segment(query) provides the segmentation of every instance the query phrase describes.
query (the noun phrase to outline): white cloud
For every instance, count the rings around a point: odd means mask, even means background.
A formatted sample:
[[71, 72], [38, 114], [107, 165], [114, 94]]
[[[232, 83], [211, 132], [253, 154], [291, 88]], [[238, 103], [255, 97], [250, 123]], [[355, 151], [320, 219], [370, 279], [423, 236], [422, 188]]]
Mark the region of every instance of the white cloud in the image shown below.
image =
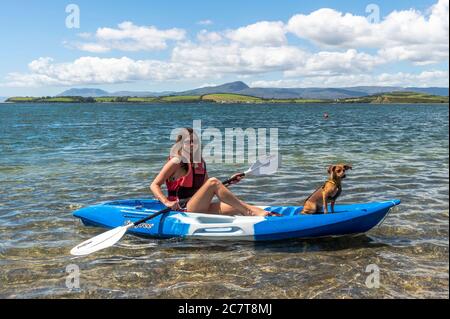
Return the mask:
[[110, 47], [97, 43], [80, 43], [76, 45], [78, 49], [89, 52], [94, 53], [103, 53], [108, 52], [112, 49]]
[[285, 35], [286, 31], [283, 22], [276, 22], [262, 21], [257, 23], [226, 32], [226, 37], [233, 41], [241, 44], [247, 46], [281, 46], [286, 44], [287, 40]]
[[385, 60], [377, 56], [373, 56], [368, 54], [359, 52], [353, 49], [350, 49], [344, 52], [332, 52], [324, 51], [309, 55], [306, 59], [302, 61], [303, 63], [295, 68], [286, 71], [284, 75], [288, 77], [309, 76], [326, 75], [330, 76], [342, 74], [352, 74], [372, 71], [377, 66], [385, 63]]
[[262, 21], [256, 23], [235, 29], [218, 32], [210, 32], [206, 30], [203, 30], [198, 33], [197, 37], [200, 42], [218, 42], [226, 39], [241, 46], [248, 47], [258, 47], [265, 46], [270, 47], [279, 46], [283, 46], [287, 44], [286, 32], [284, 23], [279, 21], [277, 22]]
[[[337, 72], [333, 75], [328, 72], [333, 66], [313, 65], [308, 65], [308, 61], [316, 59], [321, 60], [320, 56], [312, 55], [305, 59], [305, 52], [300, 52], [295, 48], [285, 48], [283, 53], [278, 47], [265, 50], [258, 48], [244, 49], [237, 47], [218, 47], [217, 51], [204, 49], [200, 53], [197, 49], [180, 52], [173, 61], [167, 62], [152, 60], [135, 60], [128, 58], [111, 58], [83, 57], [69, 63], [56, 63], [50, 58], [41, 58], [31, 62], [29, 66], [29, 74], [11, 73], [8, 77], [8, 87], [19, 87], [60, 86], [98, 84], [109, 84], [129, 82], [143, 80], [158, 81], [194, 79], [208, 79], [217, 78], [224, 74], [261, 74], [265, 72], [284, 70], [292, 68], [292, 58], [297, 57], [306, 61], [301, 79], [284, 79], [276, 81], [255, 81], [250, 85], [258, 87], [309, 87], [313, 86], [322, 87], [338, 87], [368, 85], [399, 86], [449, 86], [448, 70], [440, 70], [424, 71], [417, 74], [400, 72], [391, 74], [387, 73], [376, 75], [365, 73], [359, 73], [345, 74]], [[223, 56], [221, 62], [213, 58], [209, 64], [205, 64], [206, 60], [217, 55], [225, 50], [228, 54]], [[181, 63], [178, 59], [196, 57], [196, 60], [192, 60], [188, 63]], [[278, 54], [273, 55], [273, 50], [277, 50]], [[322, 69], [327, 72], [321, 73]]]
[[200, 85], [199, 84], [198, 88], [202, 88], [211, 87], [217, 86], [223, 83], [218, 84], [216, 83], [204, 83]]
[[376, 66], [386, 63], [384, 59], [378, 56], [374, 56], [351, 49], [341, 52], [333, 52], [323, 51], [315, 53], [308, 52], [294, 46], [280, 46], [264, 47], [260, 46], [246, 47], [235, 43], [229, 44], [207, 44], [199, 45], [190, 43], [175, 47], [172, 54], [172, 61], [190, 65], [194, 68], [198, 67], [205, 68], [215, 73], [223, 73], [239, 75], [274, 72], [284, 72], [285, 77], [312, 76], [327, 75], [352, 74], [372, 71]]
[[8, 75], [8, 86], [19, 87], [31, 87], [51, 85], [69, 85], [92, 84], [107, 84], [122, 83], [141, 80], [151, 80], [156, 81], [175, 80], [181, 78], [195, 78], [204, 76], [199, 72], [180, 64], [160, 61], [156, 60], [134, 60], [126, 57], [120, 58], [81, 57], [70, 63], [54, 63], [53, 59], [49, 58], [40, 58], [30, 63], [29, 66], [30, 73], [26, 74], [12, 73]]
[[[375, 67], [384, 62], [381, 58], [352, 50], [341, 52], [332, 52], [324, 51], [316, 53], [307, 52], [291, 46], [277, 47], [241, 47], [235, 44], [229, 45], [205, 45], [185, 44], [174, 48], [171, 61], [147, 60], [135, 60], [128, 58], [111, 58], [83, 57], [68, 63], [55, 63], [51, 58], [41, 58], [29, 63], [29, 74], [12, 73], [8, 75], [9, 86], [79, 85], [84, 84], [111, 84], [145, 80], [156, 81], [196, 79], [210, 80], [218, 79], [226, 75], [240, 76], [261, 75], [273, 72], [283, 72], [286, 78], [277, 82], [268, 82], [272, 86], [337, 86], [362, 85], [448, 85], [448, 71], [425, 71], [418, 75], [407, 73], [386, 74], [374, 76], [370, 74]], [[257, 86], [268, 86], [262, 82], [258, 82]]]
[[197, 24], [205, 26], [210, 25], [214, 24], [213, 23], [213, 21], [208, 19], [204, 19], [206, 20], [201, 20], [197, 22]]
[[111, 28], [99, 28], [95, 34], [96, 42], [86, 43], [76, 43], [75, 46], [80, 50], [94, 53], [105, 52], [115, 49], [115, 50], [128, 51], [153, 51], [166, 49], [168, 45], [167, 41], [180, 41], [184, 39], [186, 34], [185, 30], [174, 28], [165, 30], [161, 30], [153, 26], [137, 26], [130, 22], [124, 22], [119, 24], [117, 29]]
[[77, 36], [83, 39], [90, 39], [92, 36], [92, 34], [87, 32], [82, 32], [84, 33], [78, 33]]
[[210, 32], [206, 30], [201, 30], [197, 35], [198, 42], [199, 41], [205, 43], [214, 43], [218, 42], [222, 40], [222, 37], [220, 33], [216, 32]]
[[383, 83], [384, 85], [399, 86], [416, 86], [420, 87], [433, 86], [449, 87], [449, 71], [436, 70], [434, 71], [424, 71], [418, 74], [414, 74], [401, 72], [393, 74], [385, 73], [377, 76], [379, 83]]
[[418, 64], [426, 64], [447, 60], [449, 48], [449, 0], [440, 0], [431, 9], [429, 15], [425, 15], [413, 9], [400, 11], [394, 11], [378, 23], [370, 23], [365, 17], [342, 13], [335, 10], [326, 8], [315, 11], [308, 15], [299, 14], [292, 17], [288, 22], [287, 29], [299, 37], [307, 39], [321, 46], [344, 48], [375, 48], [380, 49], [380, 53], [383, 57], [393, 60], [406, 60]]
[[386, 48], [379, 50], [379, 56], [387, 61], [407, 61], [411, 62], [416, 65], [427, 65], [447, 61], [448, 59], [449, 51], [448, 44], [430, 44], [424, 43], [422, 44], [418, 44], [403, 46], [397, 46]]
[[355, 42], [358, 42], [358, 46], [371, 44], [372, 40], [372, 31], [369, 22], [365, 17], [357, 16], [350, 14], [344, 14], [332, 9], [324, 8], [313, 12], [308, 15], [298, 14], [292, 17], [289, 21], [287, 26], [287, 30], [302, 38], [310, 40], [317, 44], [321, 45], [345, 47], [354, 47]]
[[242, 47], [237, 44], [219, 45], [209, 45], [184, 44], [184, 45], [175, 47], [172, 53], [172, 61], [178, 63], [183, 63], [189, 65], [193, 68], [205, 68], [211, 72], [243, 74], [256, 73], [264, 73], [274, 71], [282, 71], [294, 68], [298, 64], [304, 59], [306, 53], [298, 48], [290, 46], [270, 47]]
[[67, 63], [56, 63], [50, 58], [40, 58], [29, 63], [29, 73], [11, 73], [8, 77], [9, 86], [34, 86], [59, 85], [104, 84], [121, 83], [142, 80], [151, 80], [156, 81], [190, 79], [210, 79], [219, 78], [226, 74], [240, 75], [251, 74], [260, 74], [275, 71], [281, 71], [291, 69], [305, 57], [306, 53], [294, 47], [259, 47], [243, 48], [236, 45], [221, 46], [211, 45], [200, 46], [188, 44], [174, 48], [171, 61], [147, 60], [134, 60], [126, 57], [116, 58], [82, 57]]

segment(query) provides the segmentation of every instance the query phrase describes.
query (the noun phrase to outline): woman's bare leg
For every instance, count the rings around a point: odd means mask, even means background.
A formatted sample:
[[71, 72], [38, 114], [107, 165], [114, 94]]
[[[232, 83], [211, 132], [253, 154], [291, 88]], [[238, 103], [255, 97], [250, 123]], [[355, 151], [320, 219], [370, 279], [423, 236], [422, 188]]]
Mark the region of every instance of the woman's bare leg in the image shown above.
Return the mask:
[[[217, 202], [215, 203], [211, 203], [209, 207], [208, 213], [226, 215], [231, 215], [233, 216], [239, 213], [236, 209], [229, 205], [223, 202]], [[243, 202], [243, 203], [247, 208], [247, 213], [243, 215], [258, 216], [267, 216], [269, 212], [266, 211], [258, 207]]]
[[213, 202], [215, 203], [211, 203], [208, 209], [208, 211], [207, 213], [224, 215], [228, 215], [232, 216], [240, 213], [236, 210], [236, 209], [229, 205], [225, 203], [221, 202]]
[[[267, 212], [260, 208], [247, 204], [240, 200], [216, 178], [210, 178], [195, 194], [187, 204], [187, 210], [193, 212], [216, 213], [221, 213], [229, 215], [235, 213], [239, 213], [243, 215], [266, 216]], [[214, 196], [218, 197], [222, 205], [218, 205], [215, 203], [211, 203]], [[226, 206], [222, 204], [228, 204]]]

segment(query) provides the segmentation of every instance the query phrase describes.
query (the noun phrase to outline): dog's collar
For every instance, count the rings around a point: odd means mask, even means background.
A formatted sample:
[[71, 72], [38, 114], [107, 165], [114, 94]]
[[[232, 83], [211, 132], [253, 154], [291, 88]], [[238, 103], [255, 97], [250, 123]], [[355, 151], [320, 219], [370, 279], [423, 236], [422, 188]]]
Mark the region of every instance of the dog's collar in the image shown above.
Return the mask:
[[330, 179], [323, 185], [322, 190], [323, 188], [322, 192], [324, 192], [325, 186], [327, 183], [331, 183], [337, 187], [338, 191], [335, 196], [329, 198], [333, 201], [337, 201], [335, 200], [340, 196], [342, 189], [341, 183], [338, 182], [334, 180]]
[[329, 183], [331, 183], [338, 187], [340, 186], [340, 183], [338, 183], [334, 180], [330, 179], [326, 182]]

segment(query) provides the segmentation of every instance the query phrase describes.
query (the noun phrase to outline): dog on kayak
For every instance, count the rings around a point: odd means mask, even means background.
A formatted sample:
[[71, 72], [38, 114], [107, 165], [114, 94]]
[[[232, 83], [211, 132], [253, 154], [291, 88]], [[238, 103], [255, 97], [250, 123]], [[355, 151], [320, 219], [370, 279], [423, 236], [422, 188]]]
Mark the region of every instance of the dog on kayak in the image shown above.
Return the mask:
[[339, 164], [335, 165], [331, 165], [328, 169], [329, 179], [311, 195], [306, 199], [304, 203], [304, 207], [301, 213], [304, 214], [312, 214], [323, 213], [328, 214], [328, 203], [332, 204], [331, 205], [331, 213], [334, 213], [334, 206], [337, 199], [340, 195], [342, 191], [342, 187], [341, 182], [346, 176], [346, 171], [352, 169], [352, 166], [348, 164]]

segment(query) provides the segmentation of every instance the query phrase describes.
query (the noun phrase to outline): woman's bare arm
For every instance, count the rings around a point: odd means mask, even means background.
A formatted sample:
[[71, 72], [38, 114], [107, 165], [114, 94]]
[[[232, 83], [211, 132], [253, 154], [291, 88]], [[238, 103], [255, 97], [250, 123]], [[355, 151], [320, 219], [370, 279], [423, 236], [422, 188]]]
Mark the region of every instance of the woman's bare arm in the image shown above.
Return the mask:
[[176, 172], [179, 167], [180, 162], [180, 158], [173, 158], [168, 162], [166, 163], [160, 172], [153, 181], [150, 186], [151, 191], [155, 197], [157, 199], [165, 205], [168, 206], [167, 203], [171, 207], [171, 203], [167, 197], [162, 193], [161, 187], [165, 182], [168, 179]]

